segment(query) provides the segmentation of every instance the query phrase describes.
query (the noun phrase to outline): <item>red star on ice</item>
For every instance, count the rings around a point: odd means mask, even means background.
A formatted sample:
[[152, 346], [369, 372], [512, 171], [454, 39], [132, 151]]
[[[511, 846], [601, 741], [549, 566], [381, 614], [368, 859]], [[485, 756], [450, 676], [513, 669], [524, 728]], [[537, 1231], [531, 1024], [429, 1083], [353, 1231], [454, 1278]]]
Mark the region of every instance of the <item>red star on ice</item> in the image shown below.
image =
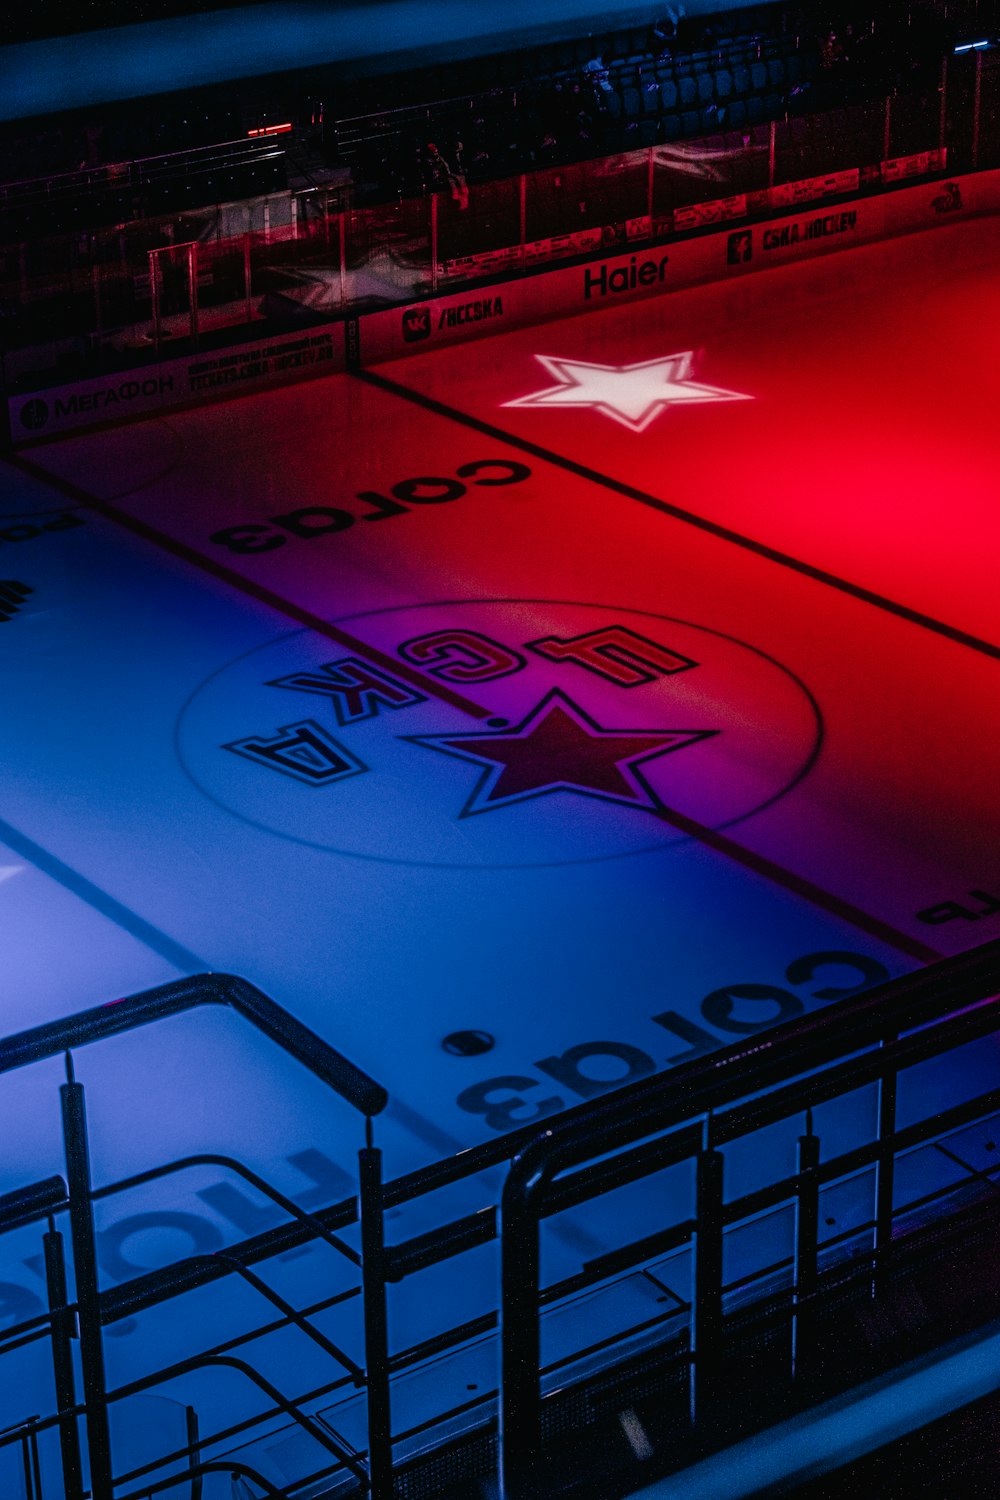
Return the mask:
[[642, 766], [648, 761], [712, 736], [713, 730], [604, 729], [557, 689], [550, 691], [520, 724], [488, 735], [478, 731], [446, 735], [420, 735], [403, 737], [481, 767], [482, 773], [460, 816], [467, 816], [556, 791], [570, 791], [624, 805], [657, 811], [663, 806], [642, 773]]

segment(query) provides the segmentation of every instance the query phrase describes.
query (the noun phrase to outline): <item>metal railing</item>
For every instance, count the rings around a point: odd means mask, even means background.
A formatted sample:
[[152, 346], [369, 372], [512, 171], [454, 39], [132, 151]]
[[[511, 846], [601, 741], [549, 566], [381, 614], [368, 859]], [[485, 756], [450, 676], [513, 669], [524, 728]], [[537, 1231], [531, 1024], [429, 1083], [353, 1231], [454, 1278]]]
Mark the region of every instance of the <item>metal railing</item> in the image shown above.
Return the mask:
[[[948, 1212], [950, 1188], [900, 1194], [895, 1177], [899, 1160], [1000, 1109], [1000, 1082], [960, 1084], [956, 1098], [915, 1118], [902, 1118], [898, 1100], [923, 1066], [1000, 1032], [1000, 941], [858, 995], [696, 1061], [568, 1110], [542, 1129], [532, 1125], [386, 1183], [369, 1118], [386, 1099], [374, 1082], [245, 982], [215, 975], [182, 982], [21, 1034], [0, 1045], [1, 1073], [210, 1001], [230, 1004], [368, 1117], [355, 1197], [310, 1214], [231, 1159], [206, 1152], [95, 1189], [90, 1180], [83, 1088], [71, 1075], [61, 1089], [67, 1172], [0, 1199], [0, 1232], [43, 1221], [49, 1310], [0, 1334], [0, 1356], [30, 1341], [50, 1341], [58, 1410], [0, 1435], [0, 1448], [20, 1444], [30, 1456], [42, 1434], [55, 1431], [60, 1439], [66, 1500], [80, 1500], [88, 1467], [94, 1500], [142, 1500], [227, 1465], [277, 1494], [247, 1456], [219, 1450], [283, 1417], [328, 1453], [328, 1463], [279, 1491], [290, 1497], [329, 1476], [349, 1477], [375, 1500], [391, 1500], [398, 1463], [441, 1422], [459, 1418], [466, 1433], [489, 1431], [499, 1413], [506, 1498], [528, 1493], [541, 1455], [550, 1386], [568, 1387], [614, 1368], [637, 1334], [687, 1375], [692, 1441], [701, 1441], [715, 1417], [717, 1385], [734, 1307], [760, 1303], [772, 1325], [787, 1329], [790, 1367], [800, 1388], [809, 1386], [811, 1336], [833, 1255], [875, 1293], [898, 1253], [899, 1227], [914, 1217]], [[206, 1161], [232, 1167], [288, 1215], [283, 1224], [217, 1254], [195, 1256], [103, 1291], [96, 1281], [93, 1203]], [[104, 1380], [103, 1327], [231, 1275], [247, 1281], [275, 1307], [277, 1318], [113, 1389]], [[268, 1407], [122, 1474], [114, 1475], [107, 1411], [113, 1404], [210, 1369], [232, 1369], [263, 1392]], [[462, 1255], [499, 1243], [502, 1288], [493, 1309], [442, 1327], [416, 1344], [389, 1352], [389, 1298], [420, 1272], [452, 1262], [454, 1278], [463, 1276]], [[540, 1269], [541, 1225], [688, 1163], [697, 1184], [689, 1204], [644, 1193], [652, 1224], [622, 1214], [620, 1241], [545, 1283]], [[597, 1321], [556, 1358], [543, 1358], [542, 1324], [647, 1265], [663, 1266], [680, 1254], [693, 1266], [692, 1294], [641, 1320]], [[396, 1430], [391, 1404], [394, 1381], [497, 1334], [502, 1360], [496, 1385], [445, 1409], [419, 1429]], [[361, 1272], [360, 1283], [309, 1307], [296, 1308], [249, 1270], [253, 1264], [302, 1245], [323, 1243]], [[282, 1327], [302, 1330], [334, 1366], [334, 1378], [301, 1394], [285, 1395], [238, 1350]], [[798, 1125], [796, 1166], [727, 1198], [727, 1155], [763, 1132]], [[735, 1277], [725, 1274], [727, 1236], [771, 1213], [795, 1215], [790, 1256], [765, 1256]], [[434, 1227], [387, 1244], [387, 1215], [465, 1182], [486, 1200], [471, 1213], [432, 1212]], [[820, 1207], [825, 1191], [872, 1173], [871, 1212], [834, 1239], [820, 1233]], [[312, 1324], [318, 1313], [360, 1296], [364, 1315], [364, 1368]], [[870, 1131], [824, 1154], [829, 1112], [867, 1088], [878, 1099]], [[366, 1403], [367, 1450], [357, 1449], [317, 1414], [320, 1401], [353, 1393]], [[75, 1296], [69, 1297], [58, 1216], [69, 1215]], [[79, 1334], [83, 1397], [75, 1393], [72, 1341]], [[339, 1233], [360, 1221], [360, 1256]], [[79, 1419], [85, 1420], [87, 1464], [82, 1463]]]
[[[251, 984], [232, 976], [213, 974], [184, 980], [13, 1035], [0, 1044], [0, 1074], [10, 1073], [52, 1057], [65, 1055], [67, 1079], [60, 1089], [66, 1181], [56, 1176], [0, 1199], [0, 1234], [43, 1219], [49, 1224], [44, 1240], [48, 1312], [0, 1334], [0, 1354], [49, 1335], [51, 1342], [58, 1410], [47, 1419], [32, 1418], [29, 1438], [18, 1432], [0, 1436], [0, 1449], [15, 1441], [37, 1443], [39, 1433], [58, 1427], [66, 1500], [84, 1500], [83, 1475], [78, 1418], [84, 1417], [92, 1500], [110, 1500], [116, 1487], [108, 1412], [111, 1403], [163, 1382], [163, 1372], [110, 1393], [107, 1386], [103, 1340], [104, 1312], [98, 1273], [93, 1205], [95, 1201], [179, 1169], [175, 1163], [96, 1190], [92, 1184], [84, 1088], [75, 1078], [72, 1051], [211, 1003], [228, 1006], [327, 1086], [367, 1121], [361, 1159], [377, 1155], [370, 1123], [389, 1101], [384, 1088]], [[171, 1371], [174, 1376], [210, 1363], [241, 1369], [287, 1415], [313, 1429], [307, 1418], [254, 1369], [225, 1352], [189, 1358]], [[356, 1267], [360, 1260], [352, 1250], [246, 1168], [236, 1168], [314, 1237], [319, 1236]], [[286, 1323], [304, 1327], [300, 1314], [232, 1256], [213, 1258], [223, 1274], [241, 1274], [278, 1307]], [[68, 1213], [76, 1299], [68, 1301], [63, 1236], [56, 1226], [56, 1215]], [[359, 1366], [311, 1326], [307, 1332], [361, 1384], [365, 1379]], [[322, 1438], [331, 1453], [365, 1480], [367, 1470], [343, 1444]], [[77, 1402], [72, 1339], [79, 1339], [83, 1392]], [[176, 1476], [136, 1492], [137, 1496], [177, 1485]], [[203, 1443], [195, 1436], [182, 1456], [196, 1457]]]

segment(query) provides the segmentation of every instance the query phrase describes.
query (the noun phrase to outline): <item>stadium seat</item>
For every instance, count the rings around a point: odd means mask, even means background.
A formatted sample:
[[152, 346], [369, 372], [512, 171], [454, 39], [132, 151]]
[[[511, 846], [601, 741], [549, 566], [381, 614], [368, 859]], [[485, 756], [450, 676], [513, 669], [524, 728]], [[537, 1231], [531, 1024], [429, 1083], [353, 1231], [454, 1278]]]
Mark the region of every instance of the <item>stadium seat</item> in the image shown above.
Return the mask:
[[707, 72], [697, 75], [698, 95], [698, 99], [703, 105], [713, 101], [714, 97], [714, 78], [712, 74]]
[[661, 106], [664, 112], [670, 111], [676, 108], [679, 96], [676, 84], [672, 79], [660, 81], [660, 88]]
[[698, 95], [696, 79], [690, 75], [681, 75], [677, 79], [681, 106], [686, 107], [696, 104]]
[[644, 80], [641, 88], [642, 108], [644, 114], [658, 116], [662, 109], [660, 87], [654, 76]]
[[715, 95], [720, 101], [729, 99], [733, 92], [733, 82], [732, 75], [724, 68], [715, 73]]

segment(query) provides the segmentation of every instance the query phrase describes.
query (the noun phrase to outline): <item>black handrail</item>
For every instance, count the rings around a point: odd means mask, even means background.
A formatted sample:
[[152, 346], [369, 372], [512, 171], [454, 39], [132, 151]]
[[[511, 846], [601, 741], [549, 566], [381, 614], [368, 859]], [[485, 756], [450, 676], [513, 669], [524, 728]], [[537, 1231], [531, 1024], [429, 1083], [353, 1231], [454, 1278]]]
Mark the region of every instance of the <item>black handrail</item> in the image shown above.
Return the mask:
[[[1000, 992], [1000, 941], [866, 992], [700, 1060], [565, 1111], [544, 1131], [530, 1126], [388, 1183], [380, 1194], [383, 1208], [411, 1201], [447, 1183], [469, 1178], [521, 1155], [508, 1187], [510, 1195], [551, 1174], [553, 1141], [562, 1148], [585, 1144], [583, 1163], [599, 1129], [603, 1152], [710, 1112], [715, 1123], [710, 1149], [778, 1107], [775, 1095], [761, 1101], [760, 1092], [784, 1086], [785, 1093], [813, 1102], [847, 1066], [846, 1054], [869, 1054], [856, 1057], [857, 1075], [876, 1077], [886, 1066], [903, 1067], [928, 1048], [930, 1052], [996, 1028], [996, 1004], [986, 1000]], [[375, 1113], [387, 1102], [384, 1090], [252, 986], [228, 975], [205, 975], [173, 984], [0, 1041], [0, 1073], [207, 1003], [228, 1003], [365, 1114]], [[485, 1213], [476, 1213], [387, 1250], [380, 1276], [394, 1280], [491, 1236]], [[357, 1220], [357, 1200], [347, 1200], [256, 1237], [226, 1253], [244, 1264]], [[140, 1306], [161, 1282], [168, 1293], [214, 1273], [196, 1260], [100, 1295], [101, 1322], [115, 1319], [129, 1303]], [[559, 1202], [586, 1197], [584, 1177], [607, 1175], [606, 1167], [586, 1167], [559, 1185]], [[219, 1359], [206, 1362], [227, 1363], [257, 1377], [242, 1361]], [[633, 1147], [636, 1169], [643, 1167], [645, 1147]], [[887, 1150], [909, 1128], [877, 1143]], [[826, 963], [847, 962], [847, 955], [822, 954]], [[133, 1184], [146, 1174], [109, 1187], [107, 1193]], [[822, 998], [822, 970], [811, 988]], [[196, 1367], [185, 1360], [173, 1373]], [[179, 1168], [173, 1163], [152, 1175]]]
[[[282, 1407], [275, 1405], [229, 1426], [198, 1437], [197, 1444], [189, 1443], [182, 1448], [163, 1454], [141, 1466], [117, 1477], [116, 1485], [124, 1484], [153, 1473], [162, 1466], [194, 1456], [196, 1447], [200, 1451], [230, 1440], [285, 1414]], [[345, 1376], [338, 1380], [324, 1385], [290, 1399], [299, 1407], [319, 1400], [344, 1387], [348, 1382]], [[149, 1386], [149, 1380], [137, 1382], [139, 1389], [121, 1388], [111, 1399], [124, 1399], [125, 1394], [142, 1394]], [[342, 1467], [339, 1461], [327, 1473]], [[263, 1335], [268, 1331], [266, 1327], [258, 1331]], [[171, 1371], [165, 1378], [171, 1378], [175, 1372]]]
[[330, 1231], [317, 1216], [306, 1211], [257, 1174], [233, 1157], [218, 1153], [198, 1153], [174, 1160], [159, 1167], [148, 1169], [94, 1190], [91, 1196], [95, 1201], [136, 1187], [194, 1166], [205, 1165], [220, 1166], [240, 1176], [264, 1196], [271, 1200], [294, 1220], [346, 1258], [356, 1267], [360, 1267], [361, 1257], [354, 1250]]
[[309, 1322], [308, 1318], [253, 1272], [243, 1265], [234, 1257], [222, 1252], [214, 1252], [214, 1258], [226, 1264], [284, 1315], [286, 1319], [314, 1342], [347, 1371], [358, 1386], [364, 1386], [364, 1371], [361, 1366]]
[[[596, 1109], [615, 1108], [626, 1121], [647, 1100], [670, 1100], [681, 1116], [707, 1107], [717, 1110], [780, 1077], [808, 1071], [827, 1049], [862, 1047], [876, 1040], [884, 1024], [901, 1031], [931, 1020], [939, 1007], [942, 982], [948, 984], [950, 1008], [973, 1003], [993, 986], [1000, 990], [1000, 939], [974, 951], [838, 1001], [835, 1008], [801, 1017], [700, 1059], [620, 1089], [596, 1102], [588, 1101], [559, 1113], [560, 1132], [591, 1119]], [[454, 1183], [508, 1163], [538, 1138], [538, 1125], [530, 1125], [469, 1148], [456, 1155], [386, 1182], [383, 1202], [388, 1210]], [[148, 1302], [197, 1286], [211, 1277], [199, 1259], [150, 1273], [102, 1293], [106, 1321], [127, 1316]], [[434, 1262], [434, 1238], [454, 1234], [456, 1250], [487, 1242], [494, 1237], [490, 1214], [476, 1214], [386, 1251], [391, 1279]], [[297, 1247], [310, 1237], [307, 1227], [287, 1224], [253, 1237], [238, 1247], [250, 1263]], [[357, 1201], [350, 1198], [320, 1211], [315, 1216], [330, 1230], [357, 1222]]]
[[252, 1024], [264, 1035], [275, 1042], [359, 1112], [369, 1118], [382, 1112], [389, 1101], [386, 1090], [264, 993], [242, 978], [224, 973], [207, 973], [175, 982], [15, 1034], [0, 1043], [0, 1075], [112, 1036], [131, 1031], [206, 1004], [228, 1005]]
[[229, 1460], [214, 1460], [191, 1466], [182, 1473], [154, 1483], [121, 1498], [121, 1500], [145, 1500], [154, 1494], [163, 1492], [189, 1480], [195, 1481], [207, 1473], [219, 1472], [247, 1478], [253, 1483], [259, 1485], [272, 1500], [286, 1500], [285, 1492], [279, 1489], [249, 1465]]
[[[132, 1383], [129, 1389], [133, 1394], [150, 1389], [157, 1384], [181, 1374], [217, 1366], [234, 1368], [269, 1397], [275, 1407], [300, 1427], [365, 1484], [368, 1480], [368, 1471], [363, 1461], [354, 1449], [342, 1439], [317, 1427], [295, 1402], [284, 1396], [270, 1381], [248, 1362], [229, 1355], [197, 1355], [171, 1366], [168, 1373], [158, 1372]], [[121, 1393], [110, 1392], [109, 1401], [118, 1399]]]
[[[692, 1312], [692, 1332], [702, 1365], [717, 1343], [722, 1313], [721, 1238], [724, 1223], [736, 1216], [740, 1205], [723, 1203], [720, 1144], [774, 1120], [806, 1112], [832, 1090], [824, 1068], [835, 1074], [837, 1095], [860, 1081], [875, 1082], [892, 1097], [899, 1070], [997, 1029], [1000, 985], [1000, 940], [869, 991], [829, 1011], [773, 1029], [753, 1042], [692, 1063], [671, 1078], [647, 1079], [581, 1111], [568, 1112], [536, 1135], [513, 1160], [501, 1202], [502, 1459], [509, 1496], [519, 1496], [539, 1451], [541, 1435], [540, 1337], [537, 1318], [540, 1295], [539, 1222], [546, 1212], [545, 1197], [558, 1173], [576, 1170], [581, 1200], [587, 1196], [586, 1178], [607, 1173], [599, 1159], [643, 1138], [700, 1118], [703, 1123], [702, 1149], [695, 1154], [698, 1171], [695, 1297]], [[897, 1133], [894, 1117], [881, 1110], [877, 1141], [867, 1149], [890, 1181]], [[883, 1263], [891, 1232], [893, 1207], [882, 1192], [873, 1262]], [[797, 1173], [779, 1186], [797, 1191], [806, 1179]]]
[[55, 1175], [20, 1189], [0, 1195], [0, 1235], [42, 1218], [66, 1206], [67, 1200], [67, 1190], [65, 1182], [61, 1176]]
[[0, 183], [0, 203], [20, 203], [27, 195], [43, 193], [50, 197], [53, 190], [67, 193], [79, 189], [89, 191], [104, 187], [111, 189], [140, 185], [159, 173], [172, 175], [202, 161], [253, 160], [282, 150], [278, 136], [245, 137], [146, 157], [132, 157], [121, 161]]

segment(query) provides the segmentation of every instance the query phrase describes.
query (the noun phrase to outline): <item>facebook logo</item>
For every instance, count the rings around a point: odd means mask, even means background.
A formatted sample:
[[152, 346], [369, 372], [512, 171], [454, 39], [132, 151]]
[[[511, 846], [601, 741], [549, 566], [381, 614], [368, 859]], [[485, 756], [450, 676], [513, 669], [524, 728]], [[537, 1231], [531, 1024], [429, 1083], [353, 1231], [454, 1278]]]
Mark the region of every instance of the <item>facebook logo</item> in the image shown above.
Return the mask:
[[730, 235], [728, 241], [728, 264], [735, 265], [750, 262], [753, 256], [753, 230], [737, 231]]

